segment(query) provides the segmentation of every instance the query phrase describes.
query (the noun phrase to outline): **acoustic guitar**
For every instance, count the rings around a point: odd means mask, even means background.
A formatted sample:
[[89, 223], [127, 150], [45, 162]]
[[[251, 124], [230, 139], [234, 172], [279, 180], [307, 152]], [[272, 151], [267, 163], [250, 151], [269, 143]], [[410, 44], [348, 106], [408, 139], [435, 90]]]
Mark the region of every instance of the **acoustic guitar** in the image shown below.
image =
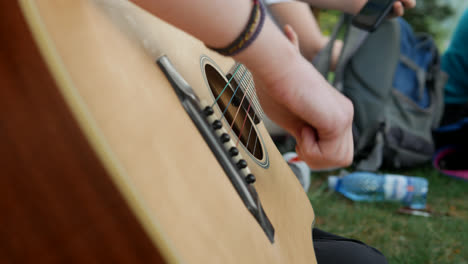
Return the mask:
[[21, 0], [0, 2], [0, 165], [0, 263], [316, 263], [311, 234], [314, 216], [311, 205], [299, 182], [282, 158], [263, 125], [263, 113], [255, 95], [253, 76], [244, 66], [209, 50], [199, 41], [124, 0]]

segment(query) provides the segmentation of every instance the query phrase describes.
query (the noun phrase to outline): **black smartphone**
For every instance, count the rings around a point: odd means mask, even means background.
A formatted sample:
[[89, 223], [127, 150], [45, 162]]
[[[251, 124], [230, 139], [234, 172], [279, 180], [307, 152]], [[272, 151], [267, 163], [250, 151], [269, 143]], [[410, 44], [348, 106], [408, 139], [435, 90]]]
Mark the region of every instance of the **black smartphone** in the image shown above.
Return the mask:
[[375, 31], [382, 22], [392, 10], [394, 2], [398, 0], [369, 0], [356, 16], [354, 16], [352, 20], [352, 24], [357, 27], [365, 30], [371, 32]]

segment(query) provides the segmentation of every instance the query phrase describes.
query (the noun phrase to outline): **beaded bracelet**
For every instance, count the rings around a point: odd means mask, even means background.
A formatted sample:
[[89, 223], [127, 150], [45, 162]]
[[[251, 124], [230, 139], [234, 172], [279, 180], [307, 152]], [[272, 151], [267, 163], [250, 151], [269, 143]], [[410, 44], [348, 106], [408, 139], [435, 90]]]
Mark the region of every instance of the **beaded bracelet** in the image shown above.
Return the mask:
[[260, 0], [253, 0], [254, 5], [248, 22], [246, 26], [242, 32], [232, 43], [227, 46], [223, 48], [218, 48], [208, 47], [211, 49], [223, 55], [228, 56], [233, 56], [237, 54], [245, 49], [256, 39], [260, 32], [263, 26], [265, 18], [265, 11], [262, 4]]

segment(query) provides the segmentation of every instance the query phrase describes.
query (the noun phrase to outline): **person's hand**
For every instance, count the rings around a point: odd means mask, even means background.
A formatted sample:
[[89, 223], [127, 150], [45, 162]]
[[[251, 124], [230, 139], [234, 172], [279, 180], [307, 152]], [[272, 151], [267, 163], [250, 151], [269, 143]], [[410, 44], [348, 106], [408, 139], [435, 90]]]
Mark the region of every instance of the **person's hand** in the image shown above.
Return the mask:
[[284, 64], [274, 78], [262, 79], [256, 79], [257, 87], [257, 94], [264, 110], [270, 118], [285, 129], [296, 138], [297, 144], [296, 151], [302, 159], [313, 169], [333, 168], [346, 166], [351, 163], [353, 155], [352, 123], [353, 115], [353, 106], [349, 99], [338, 92], [326, 82], [310, 63], [298, 53]]
[[407, 9], [414, 8], [416, 5], [416, 0], [399, 0], [394, 3], [393, 10], [391, 17], [402, 16], [404, 15], [405, 9]]
[[[303, 160], [307, 162], [310, 167], [316, 169], [345, 166], [351, 162], [353, 146], [352, 145], [352, 135], [347, 127], [352, 119], [353, 108], [349, 106], [349, 100], [338, 93], [332, 87], [329, 95], [324, 95], [324, 99], [329, 96], [338, 101], [340, 106], [336, 106], [339, 108], [343, 107], [341, 115], [350, 119], [337, 122], [336, 117], [331, 118], [338, 123], [342, 124], [327, 131], [327, 125], [319, 127], [319, 130], [311, 128], [306, 122], [311, 119], [301, 120], [300, 116], [295, 115], [291, 110], [284, 106], [295, 102], [297, 100], [280, 102], [286, 97], [280, 97], [279, 101], [270, 95], [272, 94], [257, 86], [257, 92], [264, 110], [267, 111], [268, 116], [278, 123], [279, 125], [288, 130], [295, 136], [297, 143], [296, 151]], [[288, 40], [295, 46], [297, 52], [300, 52], [299, 42], [297, 34], [291, 26], [287, 24], [282, 28]], [[344, 133], [333, 135], [336, 128], [338, 130], [343, 129]], [[325, 80], [317, 78], [316, 82], [322, 82], [322, 85], [327, 86]], [[277, 81], [277, 83], [270, 86], [277, 86], [281, 87], [281, 81]], [[288, 78], [293, 76], [286, 76], [284, 82], [289, 82]], [[304, 109], [298, 111], [308, 111], [306, 107], [301, 107]], [[289, 92], [299, 92], [293, 89]], [[295, 76], [298, 71], [291, 74]], [[335, 105], [334, 101], [329, 104]], [[319, 132], [321, 137], [318, 138]]]
[[301, 54], [297, 46], [297, 37], [291, 27], [286, 29], [287, 38], [270, 20], [266, 20], [262, 33], [254, 43], [249, 48], [235, 56], [235, 59], [245, 64], [255, 77], [256, 91], [263, 109], [270, 119], [290, 133], [296, 139], [297, 145], [296, 150], [302, 160], [314, 169], [335, 168], [349, 165], [353, 157], [353, 146], [352, 129], [353, 109], [352, 102], [331, 86]]

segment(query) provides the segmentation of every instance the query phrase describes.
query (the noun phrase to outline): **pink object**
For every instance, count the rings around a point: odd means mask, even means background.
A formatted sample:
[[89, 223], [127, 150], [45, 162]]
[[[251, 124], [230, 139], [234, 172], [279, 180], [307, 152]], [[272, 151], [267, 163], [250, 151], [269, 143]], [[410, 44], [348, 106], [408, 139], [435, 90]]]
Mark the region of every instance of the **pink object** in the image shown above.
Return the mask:
[[[442, 173], [446, 175], [467, 180], [468, 180], [468, 170], [455, 170], [441, 169], [440, 166], [440, 162], [443, 158], [448, 156], [457, 152], [457, 148], [448, 146], [438, 151], [435, 155], [433, 159], [433, 166]], [[468, 161], [468, 156], [467, 158], [467, 163]]]

